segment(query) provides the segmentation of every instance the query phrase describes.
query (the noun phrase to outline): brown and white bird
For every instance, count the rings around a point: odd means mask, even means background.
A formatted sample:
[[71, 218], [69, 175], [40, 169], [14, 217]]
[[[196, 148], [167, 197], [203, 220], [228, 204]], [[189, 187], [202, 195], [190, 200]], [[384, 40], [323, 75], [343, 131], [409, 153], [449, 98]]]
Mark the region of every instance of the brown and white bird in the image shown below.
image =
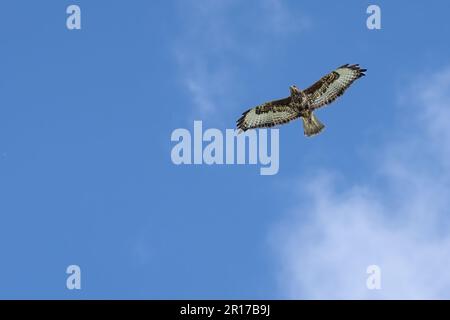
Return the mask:
[[349, 86], [357, 79], [363, 76], [366, 69], [361, 69], [358, 64], [349, 65], [345, 64], [325, 76], [305, 90], [301, 90], [294, 85], [290, 87], [290, 96], [286, 98], [272, 101], [264, 103], [246, 111], [242, 115], [237, 121], [237, 127], [240, 132], [255, 128], [266, 128], [287, 123], [300, 117], [303, 121], [304, 133], [308, 137], [318, 134], [323, 130], [324, 126], [316, 117], [312, 111], [331, 103], [338, 97], [342, 95]]

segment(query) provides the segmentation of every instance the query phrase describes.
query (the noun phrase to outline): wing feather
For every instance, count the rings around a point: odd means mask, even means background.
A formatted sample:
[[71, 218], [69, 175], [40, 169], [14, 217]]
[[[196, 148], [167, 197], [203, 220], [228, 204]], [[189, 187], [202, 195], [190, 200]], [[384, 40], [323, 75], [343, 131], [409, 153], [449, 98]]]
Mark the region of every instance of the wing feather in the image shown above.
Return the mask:
[[299, 117], [299, 113], [290, 106], [291, 98], [287, 98], [265, 103], [248, 110], [243, 113], [241, 117], [237, 121], [237, 128], [244, 131], [255, 128], [265, 128], [274, 126], [284, 124]]
[[332, 102], [338, 97], [342, 95], [345, 91], [355, 80], [365, 75], [364, 73], [367, 69], [361, 69], [358, 64], [351, 65], [347, 64], [338, 68], [325, 76], [304, 91], [311, 103], [310, 108], [316, 109]]

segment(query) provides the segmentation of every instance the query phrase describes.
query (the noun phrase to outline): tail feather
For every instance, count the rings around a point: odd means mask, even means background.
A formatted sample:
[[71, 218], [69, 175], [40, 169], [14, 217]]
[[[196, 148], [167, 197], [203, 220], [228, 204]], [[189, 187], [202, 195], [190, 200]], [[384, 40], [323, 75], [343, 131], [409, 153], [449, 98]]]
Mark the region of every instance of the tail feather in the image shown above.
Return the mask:
[[302, 116], [301, 118], [303, 122], [304, 132], [305, 135], [309, 137], [312, 136], [319, 134], [324, 128], [325, 126], [315, 117], [314, 113], [310, 112], [309, 116]]

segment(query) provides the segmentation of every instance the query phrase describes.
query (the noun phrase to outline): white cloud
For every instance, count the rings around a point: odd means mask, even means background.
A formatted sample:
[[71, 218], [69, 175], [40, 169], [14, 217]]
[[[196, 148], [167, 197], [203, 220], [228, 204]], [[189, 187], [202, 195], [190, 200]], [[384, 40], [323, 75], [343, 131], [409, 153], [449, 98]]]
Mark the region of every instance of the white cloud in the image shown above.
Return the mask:
[[183, 28], [175, 41], [175, 55], [180, 69], [181, 83], [189, 94], [196, 107], [195, 111], [196, 115], [205, 116], [213, 115], [215, 111], [232, 104], [231, 99], [241, 90], [240, 73], [245, 73], [245, 70], [240, 70], [234, 66], [253, 62], [260, 61], [261, 56], [272, 51], [271, 46], [280, 46], [283, 41], [289, 41], [289, 37], [303, 30], [309, 26], [309, 21], [297, 12], [292, 12], [285, 2], [281, 0], [269, 0], [257, 1], [251, 4], [237, 0], [207, 1], [195, 1], [179, 1], [179, 9], [184, 20], [182, 22]]
[[[300, 184], [308, 186], [298, 188], [299, 204], [288, 213], [273, 233], [273, 246], [279, 259], [279, 278], [281, 291], [290, 298], [325, 299], [383, 299], [450, 298], [450, 231], [450, 173], [449, 169], [450, 157], [450, 68], [441, 72], [425, 76], [415, 82], [404, 101], [403, 112], [412, 120], [392, 134], [396, 138], [385, 146], [379, 148], [381, 156], [374, 168], [375, 174], [368, 175], [364, 185], [341, 185], [335, 174], [327, 172], [303, 178]], [[381, 266], [381, 290], [367, 290], [366, 285], [366, 267], [373, 264]]]
[[285, 1], [279, 0], [265, 0], [260, 2], [264, 13], [263, 19], [264, 18], [262, 26], [265, 26], [270, 32], [278, 34], [293, 34], [297, 33], [306, 29], [310, 26], [311, 22], [306, 16], [302, 15], [298, 12], [294, 13], [287, 7]]

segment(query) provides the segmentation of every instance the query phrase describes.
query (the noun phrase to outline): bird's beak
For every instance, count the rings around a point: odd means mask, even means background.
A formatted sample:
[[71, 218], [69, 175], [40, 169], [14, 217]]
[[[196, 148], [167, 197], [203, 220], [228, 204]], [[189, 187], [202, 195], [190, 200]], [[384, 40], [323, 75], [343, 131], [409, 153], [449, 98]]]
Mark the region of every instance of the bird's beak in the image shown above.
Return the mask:
[[291, 94], [294, 94], [296, 91], [296, 87], [294, 86], [290, 86], [290, 90]]

